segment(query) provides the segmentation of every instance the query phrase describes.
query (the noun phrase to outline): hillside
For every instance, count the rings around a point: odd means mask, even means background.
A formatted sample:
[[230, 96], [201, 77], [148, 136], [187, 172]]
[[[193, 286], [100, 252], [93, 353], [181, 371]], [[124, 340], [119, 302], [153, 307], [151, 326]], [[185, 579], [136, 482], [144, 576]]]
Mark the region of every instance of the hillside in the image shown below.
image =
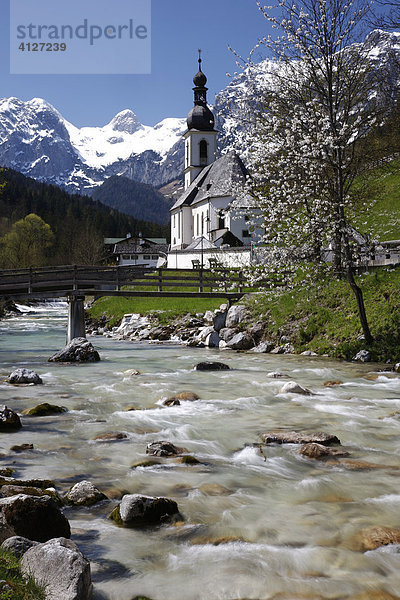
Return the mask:
[[383, 241], [400, 239], [400, 160], [395, 160], [389, 164], [379, 168], [372, 169], [365, 177], [358, 180], [355, 186], [355, 193], [358, 200], [354, 224], [361, 232]]
[[100, 187], [95, 189], [92, 198], [109, 207], [114, 208], [126, 214], [136, 218], [160, 224], [165, 224], [169, 223], [170, 216], [169, 212], [171, 204], [162, 193], [157, 190], [150, 185], [134, 181], [122, 176], [112, 176], [105, 181]]
[[53, 264], [61, 263], [67, 264], [78, 260], [77, 249], [87, 246], [91, 243], [101, 245], [103, 237], [124, 237], [128, 232], [134, 235], [141, 232], [143, 236], [156, 237], [168, 237], [168, 227], [133, 218], [88, 197], [76, 195], [70, 195], [56, 186], [38, 182], [10, 169], [0, 169], [0, 236], [5, 234], [10, 229], [12, 224], [31, 213], [35, 213], [50, 225], [56, 239], [53, 255]]

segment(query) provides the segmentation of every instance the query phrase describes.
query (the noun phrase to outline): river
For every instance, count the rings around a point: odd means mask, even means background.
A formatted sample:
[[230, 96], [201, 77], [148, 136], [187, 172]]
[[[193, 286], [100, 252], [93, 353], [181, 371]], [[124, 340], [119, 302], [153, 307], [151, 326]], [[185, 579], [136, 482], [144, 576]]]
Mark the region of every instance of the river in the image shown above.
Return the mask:
[[[364, 553], [353, 549], [352, 541], [359, 530], [372, 525], [400, 526], [399, 452], [399, 415], [389, 416], [400, 409], [400, 376], [389, 373], [370, 378], [375, 366], [347, 364], [321, 358], [244, 353], [118, 341], [97, 337], [91, 339], [103, 358], [100, 363], [76, 366], [47, 363], [47, 358], [65, 344], [66, 306], [59, 304], [38, 309], [0, 321], [0, 379], [21, 365], [39, 372], [45, 385], [18, 387], [0, 383], [1, 402], [18, 411], [45, 401], [67, 407], [69, 412], [52, 417], [24, 418], [20, 432], [1, 435], [1, 464], [14, 467], [18, 478], [52, 478], [62, 492], [81, 479], [89, 479], [108, 495], [119, 499], [124, 492], [166, 496], [176, 500], [186, 524], [143, 530], [117, 528], [107, 517], [116, 501], [89, 508], [66, 507], [65, 513], [72, 525], [72, 538], [92, 562], [96, 599], [127, 600], [142, 594], [154, 600], [315, 599], [349, 599], [368, 592], [365, 598], [375, 598], [371, 590], [396, 594], [400, 588], [400, 554], [374, 552]], [[297, 445], [264, 446], [265, 458], [255, 444], [262, 432], [278, 428], [335, 433], [353, 458], [387, 466], [379, 470], [354, 470], [299, 456]], [[188, 467], [166, 458], [164, 466], [131, 469], [132, 462], [146, 459], [146, 444], [163, 439], [184, 447], [203, 464]], [[312, 390], [313, 395], [278, 394], [285, 380], [268, 376], [276, 370]], [[201, 400], [164, 408], [162, 399], [184, 390], [196, 391]], [[197, 372], [192, 369], [201, 360], [223, 360], [232, 370], [219, 372]], [[94, 442], [95, 435], [111, 431], [126, 432], [128, 439], [113, 443]], [[10, 445], [32, 443], [35, 450], [19, 454], [9, 453]], [[341, 380], [344, 384], [331, 388], [323, 386], [327, 380]], [[131, 377], [123, 372], [137, 368], [142, 375]]]

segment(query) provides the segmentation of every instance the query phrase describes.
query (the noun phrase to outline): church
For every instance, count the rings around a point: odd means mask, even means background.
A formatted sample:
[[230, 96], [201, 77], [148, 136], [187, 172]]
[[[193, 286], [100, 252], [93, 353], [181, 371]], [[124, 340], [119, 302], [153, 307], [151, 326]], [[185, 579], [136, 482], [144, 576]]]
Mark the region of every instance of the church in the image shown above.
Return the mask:
[[245, 209], [239, 210], [232, 207], [238, 187], [244, 187], [248, 173], [242, 161], [236, 152], [232, 151], [217, 159], [217, 133], [213, 114], [207, 104], [207, 79], [201, 68], [202, 59], [199, 55], [199, 70], [193, 79], [194, 105], [187, 117], [187, 130], [184, 134], [185, 148], [184, 181], [184, 192], [171, 208], [171, 244], [168, 259], [168, 267], [190, 268], [198, 266], [211, 267], [211, 261], [226, 262], [223, 258], [229, 252], [237, 257], [242, 254], [240, 263], [249, 261], [251, 243], [256, 241], [257, 233], [249, 222], [249, 218], [245, 213]]

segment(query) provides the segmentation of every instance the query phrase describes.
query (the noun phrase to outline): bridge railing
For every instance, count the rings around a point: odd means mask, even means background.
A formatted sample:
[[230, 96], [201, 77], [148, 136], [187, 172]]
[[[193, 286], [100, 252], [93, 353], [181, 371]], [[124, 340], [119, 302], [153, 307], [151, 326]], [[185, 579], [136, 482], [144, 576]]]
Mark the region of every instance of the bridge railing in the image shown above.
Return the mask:
[[128, 295], [139, 294], [143, 295], [170, 294], [188, 295], [205, 293], [218, 295], [233, 294], [241, 294], [245, 291], [251, 291], [241, 271], [234, 271], [222, 268], [217, 271], [212, 271], [204, 269], [196, 269], [191, 271], [175, 269], [153, 269], [130, 266], [85, 266], [70, 265], [64, 266], [6, 270], [0, 271], [0, 296], [13, 296], [32, 297], [76, 295], [80, 292], [85, 295], [115, 295], [115, 292]]

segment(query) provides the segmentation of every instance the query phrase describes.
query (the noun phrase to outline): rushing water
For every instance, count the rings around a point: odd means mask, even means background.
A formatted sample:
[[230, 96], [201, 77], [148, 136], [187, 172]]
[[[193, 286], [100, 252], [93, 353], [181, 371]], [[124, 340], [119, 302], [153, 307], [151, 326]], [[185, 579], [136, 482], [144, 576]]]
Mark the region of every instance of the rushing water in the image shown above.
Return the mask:
[[[73, 532], [72, 537], [91, 561], [97, 599], [128, 600], [139, 594], [158, 600], [301, 599], [349, 599], [374, 589], [396, 594], [400, 588], [400, 554], [354, 551], [351, 540], [358, 531], [370, 525], [400, 526], [399, 416], [389, 416], [400, 409], [400, 376], [388, 373], [373, 379], [365, 377], [374, 366], [346, 364], [319, 358], [248, 354], [173, 346], [120, 342], [99, 337], [92, 340], [101, 353], [101, 363], [77, 366], [48, 363], [47, 358], [65, 344], [66, 308], [57, 305], [0, 321], [0, 380], [18, 365], [34, 369], [42, 376], [45, 385], [18, 387], [0, 383], [1, 402], [18, 411], [45, 402], [64, 405], [69, 412], [52, 417], [23, 419], [23, 428], [17, 433], [0, 435], [1, 464], [15, 467], [18, 478], [40, 477], [54, 479], [59, 490], [67, 490], [74, 482], [88, 478], [110, 497], [119, 498], [124, 492], [174, 497], [185, 519], [185, 525], [139, 530], [117, 528], [107, 517], [115, 503], [103, 503], [93, 508], [65, 508]], [[300, 457], [297, 445], [264, 446], [265, 459], [255, 444], [261, 432], [276, 428], [328, 432], [336, 434], [354, 458], [384, 465], [382, 469], [356, 471]], [[131, 469], [132, 462], [145, 459], [147, 443], [164, 439], [186, 448], [204, 464], [188, 467], [166, 458], [163, 466]], [[312, 396], [278, 394], [285, 381], [267, 375], [276, 370], [313, 390]], [[202, 400], [164, 408], [162, 399], [184, 390], [195, 391]], [[194, 372], [197, 361], [222, 359], [232, 370], [223, 372]], [[115, 443], [93, 442], [95, 435], [111, 431], [125, 431], [129, 438]], [[33, 442], [35, 450], [22, 454], [9, 454], [10, 445]], [[324, 387], [325, 380], [342, 380], [343, 385], [332, 388]], [[142, 375], [131, 377], [123, 372], [137, 368]], [[218, 545], [209, 543], [223, 537], [232, 539]]]

